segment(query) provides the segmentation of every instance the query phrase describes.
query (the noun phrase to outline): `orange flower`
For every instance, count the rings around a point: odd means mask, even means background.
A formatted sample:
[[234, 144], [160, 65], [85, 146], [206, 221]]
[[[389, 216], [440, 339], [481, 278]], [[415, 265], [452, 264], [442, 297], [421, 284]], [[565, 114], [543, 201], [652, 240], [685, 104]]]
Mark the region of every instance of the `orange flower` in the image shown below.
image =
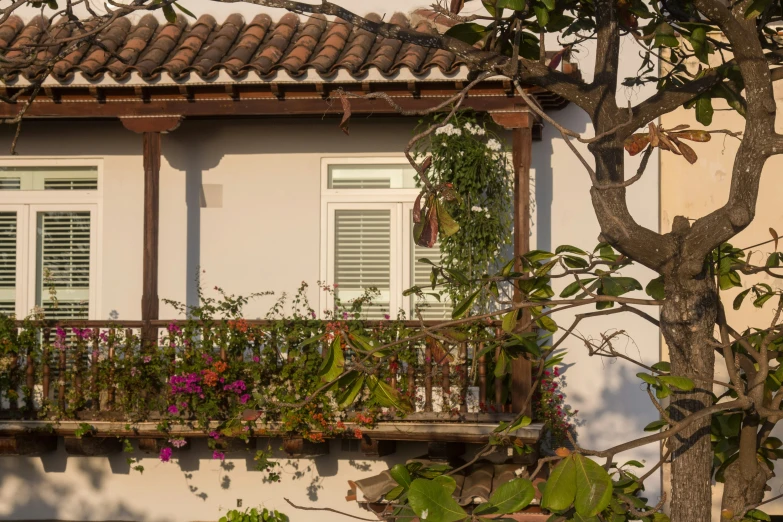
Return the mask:
[[228, 367], [227, 363], [223, 361], [216, 361], [213, 365], [214, 370], [218, 373], [223, 373]]
[[218, 380], [218, 375], [214, 372], [210, 370], [203, 370], [203, 380], [204, 384], [208, 386], [213, 387], [217, 384]]
[[354, 430], [354, 437], [358, 439], [361, 439], [363, 435], [363, 434], [361, 430], [362, 429], [356, 428]]
[[235, 321], [229, 321], [229, 326], [233, 329], [245, 334], [248, 330], [248, 322], [244, 319], [240, 319]]

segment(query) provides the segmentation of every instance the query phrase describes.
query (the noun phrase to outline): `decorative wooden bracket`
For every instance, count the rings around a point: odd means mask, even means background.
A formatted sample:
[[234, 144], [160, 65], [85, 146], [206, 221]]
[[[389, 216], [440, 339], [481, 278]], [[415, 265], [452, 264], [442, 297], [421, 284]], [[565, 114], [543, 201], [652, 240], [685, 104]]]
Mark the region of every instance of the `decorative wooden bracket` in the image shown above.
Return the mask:
[[360, 449], [365, 456], [378, 457], [386, 456], [396, 452], [396, 441], [390, 440], [380, 440], [363, 437], [361, 441]]
[[57, 436], [37, 436], [26, 434], [24, 435], [13, 435], [0, 437], [0, 456], [30, 456], [53, 452], [57, 450]]
[[293, 458], [311, 458], [329, 454], [329, 441], [319, 442], [313, 442], [300, 438], [288, 438], [283, 441], [283, 448], [286, 453]]
[[64, 442], [66, 453], [70, 455], [79, 456], [106, 456], [121, 453], [123, 449], [122, 443], [120, 439], [116, 437], [84, 437], [80, 438], [74, 437], [64, 437]]
[[179, 115], [143, 116], [137, 116], [131, 115], [129, 116], [122, 116], [119, 118], [125, 128], [133, 132], [140, 133], [154, 132], [163, 133], [171, 132], [177, 129], [183, 120], [183, 116]]

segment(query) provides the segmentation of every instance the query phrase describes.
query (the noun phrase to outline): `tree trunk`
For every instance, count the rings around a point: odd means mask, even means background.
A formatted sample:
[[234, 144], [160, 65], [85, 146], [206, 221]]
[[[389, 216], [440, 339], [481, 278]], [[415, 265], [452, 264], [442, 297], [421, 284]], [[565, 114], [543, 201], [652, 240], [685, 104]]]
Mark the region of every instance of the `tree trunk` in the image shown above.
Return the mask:
[[721, 509], [724, 519], [731, 520], [735, 517], [738, 521], [748, 506], [758, 505], [763, 499], [766, 484], [771, 475], [770, 471], [757, 460], [757, 440], [759, 421], [757, 414], [747, 414], [743, 421], [743, 426], [740, 436], [739, 458], [728, 467], [725, 472], [725, 481]]
[[[712, 405], [711, 393], [715, 359], [714, 349], [710, 343], [712, 339], [717, 316], [717, 297], [714, 279], [705, 272], [695, 276], [684, 275], [677, 267], [672, 272], [665, 274], [666, 299], [661, 309], [661, 328], [670, 352], [672, 374], [691, 378], [697, 386], [690, 392], [677, 392], [673, 390], [669, 415], [675, 421], [682, 419], [692, 413]], [[711, 522], [711, 479], [713, 455], [710, 442], [710, 431], [711, 419], [708, 417], [695, 422], [672, 439], [671, 522]]]

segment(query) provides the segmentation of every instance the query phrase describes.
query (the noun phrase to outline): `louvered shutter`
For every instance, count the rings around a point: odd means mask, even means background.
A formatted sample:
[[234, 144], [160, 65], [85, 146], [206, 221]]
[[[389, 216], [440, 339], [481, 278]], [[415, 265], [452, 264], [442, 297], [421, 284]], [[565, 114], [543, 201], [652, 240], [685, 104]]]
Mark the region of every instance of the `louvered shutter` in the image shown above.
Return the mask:
[[0, 212], [0, 313], [7, 315], [11, 315], [15, 313], [17, 278], [17, 228], [18, 218], [16, 212]]
[[374, 302], [374, 306], [364, 312], [365, 318], [380, 319], [388, 312], [390, 303], [391, 273], [391, 210], [362, 209], [360, 210], [335, 210], [334, 282], [337, 286], [337, 296], [345, 303], [362, 295], [365, 290], [374, 287], [380, 291], [380, 295]]
[[[89, 211], [77, 212], [39, 212], [38, 217], [37, 279], [38, 301], [43, 307], [48, 318], [57, 319], [84, 318], [88, 316], [89, 305], [91, 216]], [[51, 297], [53, 291], [56, 295], [56, 303]]]
[[[422, 247], [416, 244], [413, 237], [411, 233], [411, 271], [413, 282], [411, 286], [418, 286], [433, 294], [438, 291], [431, 289], [430, 275], [432, 271], [432, 266], [425, 263], [420, 263], [419, 259], [426, 258], [436, 264], [440, 264], [442, 258], [439, 241], [431, 248]], [[452, 308], [447, 295], [441, 296], [441, 301], [431, 296], [418, 297], [414, 293], [411, 297], [411, 314], [413, 319], [418, 319], [416, 312], [416, 306], [420, 310], [422, 317], [427, 320], [450, 319]]]
[[96, 190], [98, 186], [98, 171], [96, 166], [77, 166], [65, 167], [51, 166], [49, 167], [0, 167], [0, 190], [66, 190], [70, 191], [83, 190]]
[[416, 188], [415, 176], [417, 172], [409, 165], [398, 164], [388, 165], [334, 165], [329, 168], [328, 189], [358, 190], [365, 189], [393, 189]]

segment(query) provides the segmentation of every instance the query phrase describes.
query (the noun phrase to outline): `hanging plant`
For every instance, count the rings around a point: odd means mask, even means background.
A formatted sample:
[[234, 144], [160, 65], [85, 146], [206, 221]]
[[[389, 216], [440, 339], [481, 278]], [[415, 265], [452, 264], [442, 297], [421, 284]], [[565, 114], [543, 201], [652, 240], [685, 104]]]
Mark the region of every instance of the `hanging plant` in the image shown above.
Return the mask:
[[[513, 174], [504, 141], [471, 112], [459, 112], [444, 124], [443, 116], [436, 117], [434, 124], [443, 124], [426, 140], [421, 140], [415, 152], [421, 157], [429, 155], [433, 158], [427, 175], [433, 185], [447, 187], [451, 197], [444, 198], [427, 207], [433, 207], [438, 216], [449, 216], [449, 233], [440, 233], [440, 246], [443, 268], [459, 272], [474, 280], [503, 265], [512, 241], [512, 216]], [[467, 285], [456, 285], [445, 291], [453, 303], [464, 301]], [[475, 301], [477, 309], [485, 310], [491, 297], [486, 292]], [[431, 126], [433, 121], [423, 121], [422, 125]], [[434, 246], [432, 241], [427, 244], [422, 246]], [[439, 219], [443, 230], [443, 219]]]

